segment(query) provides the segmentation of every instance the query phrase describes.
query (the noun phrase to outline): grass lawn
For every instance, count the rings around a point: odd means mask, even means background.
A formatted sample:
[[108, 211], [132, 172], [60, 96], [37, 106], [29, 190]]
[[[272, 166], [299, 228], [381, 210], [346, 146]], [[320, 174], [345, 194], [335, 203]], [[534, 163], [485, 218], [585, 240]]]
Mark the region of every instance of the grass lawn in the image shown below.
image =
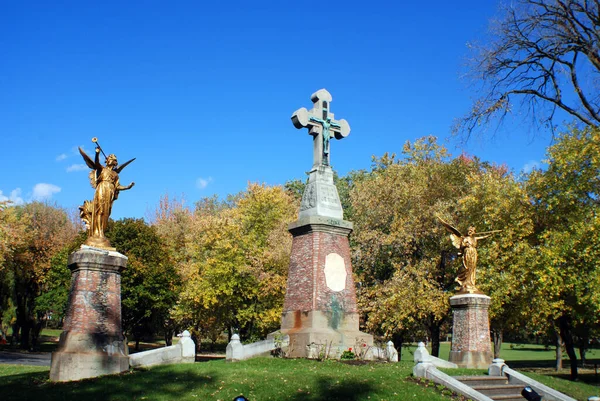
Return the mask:
[[[185, 365], [171, 365], [71, 383], [52, 383], [48, 381], [48, 367], [0, 365], [0, 400], [67, 400], [84, 398], [88, 400], [231, 400], [242, 393], [251, 400], [295, 400], [300, 401], [323, 400], [451, 400], [439, 388], [418, 386], [410, 377], [413, 366], [413, 355], [416, 348], [415, 344], [403, 347], [402, 360], [399, 364], [381, 364], [353, 365], [332, 361], [291, 360], [263, 358], [232, 364], [221, 360]], [[600, 381], [593, 369], [580, 370], [581, 382], [574, 383], [568, 380], [568, 360], [563, 361], [565, 368], [560, 373], [550, 369], [554, 364], [554, 350], [536, 345], [524, 345], [504, 343], [501, 356], [511, 366], [545, 384], [580, 400], [586, 400], [590, 395], [600, 395]], [[44, 330], [42, 334], [43, 348], [54, 351], [56, 337], [60, 336], [60, 330]], [[449, 375], [484, 374], [484, 370], [445, 370]], [[588, 363], [600, 363], [600, 350], [590, 350], [587, 355]], [[440, 356], [444, 359], [448, 359], [450, 344], [444, 341], [441, 345]], [[143, 344], [149, 347], [162, 346], [158, 340], [155, 344]]]
[[[546, 349], [544, 345], [530, 344], [525, 344], [503, 343], [500, 358], [504, 359], [508, 365], [514, 368], [531, 367], [552, 368], [555, 364], [555, 352], [554, 348]], [[598, 364], [600, 371], [600, 349], [591, 349], [586, 352], [586, 365]], [[414, 352], [417, 348], [416, 344], [412, 344], [402, 349], [402, 359], [413, 359]], [[440, 358], [447, 360], [449, 358], [450, 346], [450, 342], [442, 342], [440, 345]], [[569, 365], [568, 357], [563, 352], [563, 366], [568, 367]], [[432, 352], [430, 346], [428, 351]]]
[[[556, 373], [552, 371], [542, 374], [540, 370], [537, 370], [536, 373], [527, 371], [523, 371], [522, 373], [556, 390], [569, 395], [579, 400], [586, 400], [591, 396], [600, 396], [600, 382], [597, 377], [594, 379], [591, 377], [586, 378], [586, 376], [593, 376], [592, 372], [587, 373], [583, 372], [580, 372], [580, 380], [587, 382], [573, 382], [568, 380], [568, 372], [565, 368], [563, 372]], [[587, 384], [596, 382], [594, 384]]]
[[[424, 387], [416, 384], [410, 377], [413, 365], [412, 361], [403, 361], [397, 364], [378, 364], [352, 365], [334, 361], [321, 362], [301, 359], [294, 360], [270, 358], [258, 358], [243, 362], [227, 363], [223, 360], [191, 364], [170, 365], [70, 383], [52, 383], [48, 381], [48, 368], [10, 365], [0, 365], [0, 392], [2, 400], [40, 400], [71, 400], [75, 399], [116, 401], [121, 400], [219, 400], [228, 401], [241, 394], [252, 400], [293, 400], [297, 401], [338, 400], [350, 401], [369, 400], [452, 400], [449, 396], [442, 394], [443, 390], [435, 386]], [[580, 400], [599, 393], [599, 387], [580, 383], [573, 383], [561, 378], [528, 373], [538, 380]], [[482, 374], [482, 370], [446, 370], [450, 375], [465, 374]]]
[[236, 363], [215, 361], [183, 365], [171, 365], [71, 383], [48, 383], [48, 368], [28, 367], [9, 365], [0, 365], [0, 392], [3, 400], [66, 400], [83, 399], [87, 401], [98, 400], [231, 400], [242, 393], [252, 401], [259, 400], [294, 400], [298, 401], [337, 400], [451, 400], [433, 386], [425, 388], [408, 379], [412, 371], [413, 363], [352, 365], [334, 361], [321, 362], [301, 359], [292, 360], [269, 358], [259, 358]]

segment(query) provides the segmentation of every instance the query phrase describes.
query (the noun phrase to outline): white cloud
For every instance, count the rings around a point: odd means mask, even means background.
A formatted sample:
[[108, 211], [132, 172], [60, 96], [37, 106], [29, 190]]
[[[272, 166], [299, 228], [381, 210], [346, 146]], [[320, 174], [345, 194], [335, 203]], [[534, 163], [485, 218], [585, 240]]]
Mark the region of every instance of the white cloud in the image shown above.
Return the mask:
[[7, 201], [7, 200], [11, 201], [13, 205], [19, 205], [24, 203], [24, 201], [22, 197], [21, 196], [21, 192], [22, 192], [20, 188], [15, 188], [17, 189], [12, 190], [9, 196], [5, 196], [1, 190], [0, 191], [0, 201]]
[[196, 180], [196, 185], [198, 189], [205, 189], [212, 180], [212, 177], [204, 178], [201, 177]]
[[540, 163], [539, 161], [531, 160], [525, 164], [522, 169], [523, 173], [527, 174], [531, 173], [534, 169], [539, 169], [540, 167]]
[[82, 171], [87, 169], [87, 166], [83, 164], [74, 164], [66, 168], [67, 173], [68, 172], [73, 172]]
[[56, 157], [56, 161], [59, 162], [64, 160], [67, 159], [68, 156], [64, 153], [61, 154]]
[[51, 198], [53, 194], [61, 191], [61, 188], [55, 185], [46, 183], [39, 183], [34, 186], [33, 190], [32, 199], [35, 200], [46, 200]]

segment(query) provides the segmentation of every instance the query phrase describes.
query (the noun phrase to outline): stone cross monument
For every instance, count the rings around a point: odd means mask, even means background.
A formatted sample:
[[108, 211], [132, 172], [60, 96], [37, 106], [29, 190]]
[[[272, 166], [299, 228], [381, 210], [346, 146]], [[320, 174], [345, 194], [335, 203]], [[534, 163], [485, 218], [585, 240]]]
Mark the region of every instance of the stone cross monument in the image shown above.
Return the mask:
[[329, 105], [332, 99], [330, 93], [323, 88], [310, 96], [315, 106], [309, 111], [303, 107], [292, 114], [292, 122], [297, 129], [308, 128], [310, 133], [313, 137], [313, 165], [309, 175], [309, 179], [303, 195], [299, 217], [318, 216], [331, 217], [337, 219], [343, 219], [343, 212], [336, 187], [333, 183], [333, 172], [330, 165], [330, 140], [332, 135], [337, 139], [341, 139], [349, 135], [350, 129], [349, 124], [343, 119], [338, 121], [333, 119], [334, 115], [329, 110]]
[[350, 128], [347, 122], [343, 119], [338, 121], [334, 120], [334, 114], [329, 111], [329, 105], [332, 100], [331, 94], [323, 88], [310, 96], [315, 106], [309, 111], [305, 108], [298, 109], [292, 116], [292, 120], [295, 127], [299, 129], [304, 128], [308, 128], [310, 133], [313, 137], [313, 169], [323, 165], [330, 165], [330, 149], [329, 144], [332, 133], [336, 139], [343, 139], [350, 133]]
[[313, 138], [313, 164], [303, 196], [298, 220], [290, 224], [289, 229], [293, 239], [286, 294], [282, 316], [281, 332], [290, 336], [290, 355], [294, 357], [317, 357], [324, 351], [333, 359], [349, 348], [361, 347], [366, 351], [373, 343], [372, 336], [359, 331], [359, 319], [352, 270], [348, 237], [352, 230], [352, 223], [343, 219], [343, 212], [338, 193], [333, 181], [333, 172], [330, 165], [330, 138], [342, 139], [348, 135], [351, 129], [345, 120], [335, 120], [329, 108], [332, 97], [324, 88], [311, 95], [314, 106], [312, 110], [300, 109], [293, 114], [292, 121], [296, 128], [308, 128]]

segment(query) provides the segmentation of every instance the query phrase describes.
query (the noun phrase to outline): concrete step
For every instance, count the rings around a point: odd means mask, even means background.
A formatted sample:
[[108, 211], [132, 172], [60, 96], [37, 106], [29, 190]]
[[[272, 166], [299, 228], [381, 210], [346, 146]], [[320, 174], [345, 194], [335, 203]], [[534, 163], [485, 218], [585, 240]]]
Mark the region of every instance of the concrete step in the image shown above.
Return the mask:
[[526, 399], [519, 394], [518, 396], [508, 395], [502, 395], [489, 397], [491, 398], [495, 401], [522, 401]]
[[485, 395], [491, 396], [498, 395], [513, 395], [521, 397], [520, 393], [523, 389], [524, 386], [520, 385], [500, 384], [502, 385], [480, 385], [470, 386], [474, 389]]
[[521, 396], [521, 392], [524, 386], [522, 385], [509, 384], [506, 377], [474, 376], [457, 376], [453, 378], [458, 380], [477, 391], [491, 398], [496, 401], [523, 401], [524, 397]]
[[478, 385], [495, 385], [508, 384], [508, 378], [501, 376], [455, 376], [454, 378], [459, 381], [471, 387]]

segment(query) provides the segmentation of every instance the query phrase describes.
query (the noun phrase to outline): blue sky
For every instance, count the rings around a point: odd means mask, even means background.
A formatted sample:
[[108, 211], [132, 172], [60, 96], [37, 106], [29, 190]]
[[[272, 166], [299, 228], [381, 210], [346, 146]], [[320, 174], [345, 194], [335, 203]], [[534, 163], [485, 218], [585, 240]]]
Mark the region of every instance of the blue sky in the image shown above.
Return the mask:
[[137, 157], [121, 174], [121, 183], [137, 182], [133, 190], [122, 193], [113, 208], [113, 218], [147, 216], [163, 195], [184, 196], [189, 204], [214, 193], [222, 197], [245, 189], [249, 181], [278, 185], [295, 178], [304, 178], [312, 163], [312, 143], [307, 131], [294, 129], [290, 117], [298, 107], [311, 108], [310, 94], [324, 87], [334, 96], [330, 111], [349, 122], [352, 131], [346, 139], [332, 143], [332, 165], [341, 174], [371, 167], [371, 156], [391, 152], [400, 153], [405, 141], [432, 134], [445, 141], [453, 155], [464, 151], [497, 164], [507, 163], [515, 172], [542, 159], [550, 136], [512, 123], [497, 131], [495, 139], [473, 140], [462, 148], [449, 136], [453, 120], [467, 112], [474, 93], [462, 79], [470, 41], [486, 41], [488, 21], [498, 13], [496, 1], [467, 0], [458, 2], [438, 1], [401, 3], [388, 1], [277, 2], [273, 1], [187, 2], [38, 1], [4, 2], [0, 16], [0, 197], [24, 201], [41, 198], [71, 209], [94, 196], [77, 145], [93, 152], [92, 137], [97, 137], [106, 153], [115, 153], [121, 162]]

